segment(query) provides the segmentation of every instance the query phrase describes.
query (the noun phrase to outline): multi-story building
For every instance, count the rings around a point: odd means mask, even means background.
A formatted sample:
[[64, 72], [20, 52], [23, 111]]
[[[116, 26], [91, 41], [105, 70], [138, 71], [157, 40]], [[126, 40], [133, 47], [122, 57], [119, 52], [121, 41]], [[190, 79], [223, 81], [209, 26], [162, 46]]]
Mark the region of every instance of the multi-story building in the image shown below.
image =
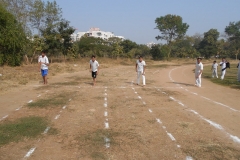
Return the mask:
[[81, 32], [75, 33], [71, 35], [73, 41], [81, 40], [80, 39], [81, 37], [85, 35], [89, 37], [92, 37], [101, 38], [105, 40], [106, 40], [112, 37], [116, 37], [121, 39], [124, 40], [124, 37], [122, 36], [116, 36], [112, 33], [114, 32], [109, 32], [101, 31], [100, 28], [90, 28], [90, 30], [86, 32]]

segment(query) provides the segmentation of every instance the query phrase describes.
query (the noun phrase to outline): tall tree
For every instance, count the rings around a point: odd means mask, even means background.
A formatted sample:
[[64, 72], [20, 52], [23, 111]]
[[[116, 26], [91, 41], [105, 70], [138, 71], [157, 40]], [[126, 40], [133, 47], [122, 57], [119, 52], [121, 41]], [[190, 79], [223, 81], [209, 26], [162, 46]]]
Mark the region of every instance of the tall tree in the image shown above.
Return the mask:
[[59, 25], [57, 30], [60, 36], [60, 48], [64, 56], [65, 57], [70, 49], [73, 45], [72, 41], [71, 36], [74, 32], [75, 30], [74, 28], [69, 26], [69, 21], [63, 20], [62, 20]]
[[168, 54], [168, 58], [170, 57], [171, 49], [171, 43], [173, 40], [182, 38], [186, 33], [187, 29], [188, 31], [189, 26], [187, 23], [183, 23], [182, 21], [182, 17], [178, 16], [179, 15], [175, 15], [167, 14], [169, 15], [158, 17], [160, 18], [156, 18], [155, 22], [157, 26], [156, 27], [155, 29], [158, 29], [161, 33], [161, 35], [159, 35], [155, 38], [158, 40], [160, 39], [162, 40], [166, 40], [168, 45], [170, 49]]
[[29, 35], [31, 34], [31, 31], [29, 25], [29, 17], [30, 7], [33, 0], [0, 0], [0, 4], [2, 4], [8, 11], [14, 15], [19, 24], [21, 24], [23, 29], [24, 29], [25, 33]]
[[26, 43], [27, 41], [25, 33], [22, 27], [12, 14], [10, 13], [4, 8], [0, 5], [0, 65], [7, 64], [12, 66], [16, 66], [21, 64], [21, 52], [23, 47]]
[[58, 25], [61, 19], [62, 15], [62, 10], [59, 6], [55, 0], [52, 2], [47, 1], [47, 3], [45, 7], [45, 25], [47, 26], [51, 25], [55, 26]]
[[30, 9], [30, 18], [31, 26], [35, 29], [37, 29], [38, 33], [39, 36], [40, 34], [40, 26], [41, 28], [43, 21], [44, 23], [45, 9], [45, 2], [41, 0], [35, 0], [32, 4], [31, 8]]
[[130, 40], [127, 39], [125, 40], [121, 42], [120, 41], [120, 46], [122, 46], [125, 53], [128, 53], [131, 49], [136, 48], [137, 48], [137, 44], [134, 42]]
[[236, 56], [236, 60], [240, 51], [240, 21], [237, 22], [231, 22], [228, 24], [230, 25], [225, 28], [225, 32], [228, 36], [228, 39], [230, 43], [231, 47], [232, 49], [233, 47]]
[[205, 58], [210, 58], [212, 56], [217, 55], [218, 51], [218, 47], [217, 45], [219, 44], [217, 44], [219, 36], [219, 31], [218, 33], [217, 29], [210, 29], [209, 31], [204, 33], [204, 37], [203, 39], [200, 43], [199, 48], [199, 53], [200, 51], [201, 55], [207, 57]]

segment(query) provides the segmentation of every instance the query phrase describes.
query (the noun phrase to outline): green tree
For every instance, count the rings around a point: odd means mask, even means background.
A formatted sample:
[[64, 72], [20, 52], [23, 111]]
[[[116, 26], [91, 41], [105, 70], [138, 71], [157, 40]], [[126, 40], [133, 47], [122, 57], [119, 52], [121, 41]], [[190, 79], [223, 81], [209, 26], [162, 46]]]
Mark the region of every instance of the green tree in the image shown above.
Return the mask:
[[31, 32], [29, 25], [29, 8], [30, 8], [33, 1], [34, 0], [0, 0], [0, 5], [2, 4], [7, 10], [8, 11], [14, 16], [17, 21], [22, 27], [25, 32], [28, 36], [32, 33]]
[[22, 27], [12, 14], [10, 13], [4, 8], [0, 5], [0, 65], [2, 65], [5, 63], [12, 66], [17, 66], [21, 64], [21, 52], [23, 47], [26, 43], [27, 41], [25, 33]]
[[132, 41], [127, 39], [127, 40], [122, 41], [120, 44], [121, 47], [122, 45], [124, 52], [124, 53], [128, 53], [131, 49], [136, 48], [137, 48], [137, 44], [136, 43]]
[[230, 43], [230, 47], [233, 51], [236, 57], [236, 60], [240, 51], [240, 46], [239, 48], [240, 44], [240, 21], [237, 22], [231, 22], [228, 24], [230, 25], [225, 28], [225, 32], [228, 36], [228, 40]]
[[30, 11], [30, 18], [31, 26], [36, 29], [37, 29], [38, 33], [39, 36], [40, 34], [40, 27], [43, 25], [45, 13], [45, 2], [41, 0], [34, 0], [34, 1], [31, 6]]
[[51, 58], [51, 63], [52, 61], [52, 57], [54, 56], [56, 56], [54, 57], [59, 56], [60, 46], [61, 39], [60, 35], [54, 27], [53, 25], [49, 25], [48, 27], [44, 29], [40, 29], [41, 34], [44, 38], [44, 40], [45, 44], [43, 49], [46, 50], [47, 50], [48, 54]]
[[169, 51], [170, 50], [168, 45], [155, 45], [151, 48], [150, 52], [154, 60], [161, 60], [165, 59], [165, 58], [167, 55]]
[[187, 29], [188, 31], [189, 26], [187, 23], [183, 23], [182, 21], [182, 17], [178, 16], [179, 15], [175, 15], [167, 14], [169, 15], [158, 17], [160, 18], [156, 18], [155, 22], [156, 24], [157, 25], [155, 29], [158, 29], [161, 33], [161, 35], [159, 35], [155, 38], [158, 40], [160, 39], [162, 40], [166, 40], [168, 45], [169, 45], [169, 49], [170, 49], [168, 54], [167, 55], [168, 59], [170, 57], [171, 51], [171, 42], [174, 40], [182, 38], [186, 33]]
[[217, 44], [219, 36], [219, 31], [218, 33], [217, 29], [210, 29], [209, 31], [204, 33], [204, 37], [203, 39], [200, 43], [199, 47], [199, 51], [201, 54], [201, 56], [203, 56], [207, 58], [211, 58], [209, 57], [216, 55], [218, 52], [218, 48]]
[[53, 25], [52, 26], [56, 27], [59, 23], [61, 19], [62, 15], [62, 10], [59, 6], [55, 0], [52, 2], [47, 1], [47, 3], [45, 7], [45, 26], [49, 27], [49, 26]]
[[72, 41], [71, 36], [74, 32], [75, 30], [73, 27], [69, 26], [69, 21], [63, 20], [62, 20], [59, 25], [57, 29], [58, 32], [60, 36], [60, 49], [62, 52], [62, 53], [64, 56], [65, 57], [70, 49], [73, 45]]

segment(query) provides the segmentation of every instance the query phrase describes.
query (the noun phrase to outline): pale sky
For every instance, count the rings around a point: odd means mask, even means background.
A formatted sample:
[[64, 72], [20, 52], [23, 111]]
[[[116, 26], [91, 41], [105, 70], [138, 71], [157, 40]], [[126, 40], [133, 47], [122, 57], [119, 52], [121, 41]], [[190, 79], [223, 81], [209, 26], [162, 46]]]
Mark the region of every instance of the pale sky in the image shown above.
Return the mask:
[[156, 27], [155, 20], [157, 17], [164, 16], [168, 14], [173, 14], [181, 16], [184, 22], [190, 26], [187, 32], [187, 35], [191, 36], [197, 33], [203, 33], [212, 28], [217, 29], [220, 33], [224, 33], [225, 27], [231, 22], [235, 21], [240, 21], [240, 0], [100, 0], [55, 0], [62, 9], [64, 18], [70, 21], [70, 25], [78, 29], [77, 31], [88, 31], [92, 27], [97, 27], [104, 31], [114, 32], [115, 35], [122, 36], [138, 43], [139, 44], [144, 44], [151, 42], [162, 43], [154, 38], [159, 34], [159, 30], [153, 29]]

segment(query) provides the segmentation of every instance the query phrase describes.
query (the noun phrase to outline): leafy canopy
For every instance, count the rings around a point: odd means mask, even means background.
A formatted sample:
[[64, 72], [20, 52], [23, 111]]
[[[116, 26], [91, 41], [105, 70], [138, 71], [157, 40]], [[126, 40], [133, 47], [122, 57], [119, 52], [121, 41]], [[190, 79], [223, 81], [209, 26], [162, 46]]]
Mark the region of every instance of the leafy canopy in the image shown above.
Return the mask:
[[156, 27], [155, 29], [159, 29], [159, 30], [161, 33], [161, 35], [159, 35], [155, 38], [158, 40], [160, 39], [162, 40], [166, 40], [168, 44], [172, 42], [172, 40], [182, 38], [185, 34], [189, 26], [187, 23], [183, 23], [182, 21], [182, 17], [178, 16], [179, 15], [175, 15], [167, 14], [169, 15], [158, 17], [160, 18], [156, 18], [155, 22], [157, 26]]

